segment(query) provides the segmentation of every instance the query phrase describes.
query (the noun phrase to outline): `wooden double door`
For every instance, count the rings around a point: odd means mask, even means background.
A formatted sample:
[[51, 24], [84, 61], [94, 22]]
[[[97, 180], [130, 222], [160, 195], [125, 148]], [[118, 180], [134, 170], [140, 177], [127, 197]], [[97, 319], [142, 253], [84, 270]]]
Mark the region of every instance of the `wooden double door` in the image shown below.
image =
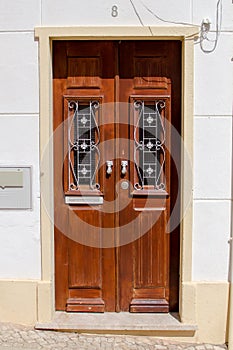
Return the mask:
[[[56, 309], [71, 312], [117, 312], [121, 311], [136, 312], [167, 312], [178, 308], [179, 228], [170, 233], [167, 224], [177, 196], [177, 189], [179, 166], [173, 162], [170, 151], [174, 147], [173, 143], [172, 128], [180, 129], [181, 59], [181, 46], [179, 41], [54, 41], [53, 46], [54, 146], [54, 174], [55, 274]], [[180, 145], [175, 144], [177, 153]]]

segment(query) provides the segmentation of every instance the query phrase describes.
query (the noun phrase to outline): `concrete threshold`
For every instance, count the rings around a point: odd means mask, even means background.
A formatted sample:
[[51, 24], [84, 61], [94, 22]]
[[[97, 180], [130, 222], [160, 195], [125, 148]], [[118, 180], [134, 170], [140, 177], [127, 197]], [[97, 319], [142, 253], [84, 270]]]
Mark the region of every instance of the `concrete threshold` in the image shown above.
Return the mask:
[[165, 336], [193, 336], [197, 329], [197, 325], [182, 323], [179, 319], [179, 315], [175, 313], [154, 314], [130, 313], [125, 312], [115, 313], [110, 312], [108, 313], [77, 313], [55, 312], [54, 318], [51, 322], [43, 323], [37, 323], [35, 327], [36, 329], [45, 330], [50, 330], [65, 331], [85, 333], [132, 334], [147, 334]]

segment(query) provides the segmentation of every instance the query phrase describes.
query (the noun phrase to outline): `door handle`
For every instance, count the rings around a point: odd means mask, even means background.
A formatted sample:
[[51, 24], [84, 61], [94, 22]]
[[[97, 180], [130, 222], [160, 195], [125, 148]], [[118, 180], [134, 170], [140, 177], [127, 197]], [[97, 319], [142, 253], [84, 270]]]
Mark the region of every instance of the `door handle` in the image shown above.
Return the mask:
[[127, 171], [128, 161], [124, 160], [122, 160], [121, 163], [121, 168], [122, 166], [121, 173], [123, 175], [125, 175]]
[[106, 172], [109, 176], [112, 172], [113, 161], [112, 160], [108, 160], [107, 162], [106, 160], [106, 168], [107, 166]]

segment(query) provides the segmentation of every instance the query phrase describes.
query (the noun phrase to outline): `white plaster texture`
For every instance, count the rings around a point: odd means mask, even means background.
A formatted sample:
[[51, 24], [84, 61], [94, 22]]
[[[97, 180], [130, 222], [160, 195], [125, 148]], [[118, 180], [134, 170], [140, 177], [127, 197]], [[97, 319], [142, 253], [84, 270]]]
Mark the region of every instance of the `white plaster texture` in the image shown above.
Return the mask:
[[144, 25], [148, 25], [155, 26], [159, 25], [166, 26], [170, 26], [181, 23], [187, 23], [192, 24], [192, 14], [191, 12], [192, 8], [191, 4], [191, 0], [180, 0], [175, 2], [171, 0], [167, 0], [165, 6], [165, 3], [161, 1], [147, 0], [134, 0], [133, 2], [138, 13]]
[[194, 124], [194, 198], [199, 199], [231, 199], [231, 168], [232, 146], [232, 135], [231, 131], [232, 127], [232, 117], [195, 117]]
[[[42, 0], [42, 25], [93, 25], [107, 25], [111, 26], [120, 25], [142, 25], [136, 14], [134, 9], [130, 1], [120, 0], [116, 2], [118, 9], [118, 17], [112, 17], [112, 6], [116, 4], [109, 0], [100, 0], [97, 2], [94, 0], [84, 1], [81, 6], [80, 3], [74, 0], [68, 0], [65, 2], [62, 0], [57, 0], [55, 6], [53, 0]], [[190, 21], [191, 19], [190, 13], [191, 5], [190, 6], [191, 1], [180, 0], [177, 2], [170, 0], [166, 0], [166, 6], [164, 6], [164, 2], [155, 2], [151, 0], [144, 2], [146, 6], [150, 8], [154, 12], [166, 20], [181, 21]], [[135, 7], [144, 25], [165, 25], [170, 23], [162, 22], [149, 13], [139, 0], [134, 0]]]
[[0, 164], [5, 165], [32, 165], [33, 167], [32, 171], [33, 179], [33, 193], [37, 195], [39, 194], [39, 116], [6, 116], [2, 115], [0, 118], [0, 147], [1, 157]]
[[39, 113], [39, 107], [38, 60], [38, 44], [34, 39], [34, 33], [19, 33], [0, 33], [0, 44], [1, 48], [0, 63], [0, 84], [1, 88], [0, 99], [0, 113]]
[[39, 200], [34, 201], [34, 210], [25, 212], [21, 211], [7, 211], [0, 213], [0, 279], [20, 279], [25, 280], [29, 279], [36, 280], [41, 278], [40, 251], [39, 219], [39, 207], [40, 203]]
[[[33, 211], [27, 211], [5, 211], [0, 212], [1, 243], [0, 247], [1, 255], [0, 278], [38, 278], [40, 274], [39, 195], [39, 160], [38, 140], [39, 136], [38, 117], [31, 115], [39, 113], [38, 54], [38, 43], [34, 38], [34, 34], [24, 31], [32, 31], [34, 27], [41, 24], [47, 26], [80, 26], [85, 25], [100, 26], [140, 25], [140, 21], [135, 12], [130, 1], [121, 0], [117, 1], [118, 17], [111, 16], [113, 2], [109, 0], [88, 0], [81, 3], [75, 0], [24, 0], [14, 1], [0, 0], [0, 43], [1, 47], [0, 64], [0, 133], [1, 163], [12, 165], [33, 165]], [[233, 33], [221, 33], [216, 50], [210, 54], [202, 53], [199, 44], [195, 45], [195, 114], [202, 117], [195, 118], [195, 133], [194, 144], [195, 148], [194, 171], [195, 175], [194, 192], [195, 198], [210, 199], [221, 199], [230, 198], [231, 121], [233, 76], [229, 73], [232, 69], [232, 45]], [[230, 220], [228, 201], [196, 201], [194, 215], [194, 248], [193, 271], [195, 279], [213, 280], [226, 279], [228, 267], [226, 237], [229, 233], [226, 229], [221, 242], [217, 228], [223, 223], [228, 228]], [[205, 16], [211, 18], [213, 28], [217, 1], [186, 0], [158, 2], [151, 0], [134, 0], [135, 6], [144, 25], [170, 25], [169, 21], [199, 24]], [[223, 0], [223, 30], [233, 30], [231, 1]], [[218, 259], [221, 260], [215, 273], [212, 251], [218, 251]], [[204, 253], [208, 241], [201, 241], [207, 237], [210, 237], [212, 250]], [[169, 22], [161, 21], [146, 10], [142, 2], [162, 19]], [[213, 224], [206, 225], [205, 220], [213, 218]], [[211, 48], [214, 43], [209, 43], [207, 48]], [[204, 208], [205, 216], [200, 208]], [[227, 206], [227, 212], [222, 211]], [[207, 233], [202, 235], [205, 228]], [[222, 253], [218, 250], [222, 247]]]
[[[232, 51], [233, 33], [221, 33], [217, 46], [214, 52], [207, 54], [202, 51], [199, 44], [195, 45], [195, 60], [194, 79], [195, 83], [194, 98], [194, 115], [217, 115], [222, 116], [226, 115], [231, 116], [232, 114], [233, 79], [232, 68]], [[206, 45], [206, 40], [203, 47], [210, 49], [213, 47], [214, 43], [210, 43]]]
[[0, 164], [5, 165], [18, 166], [23, 165], [32, 166], [32, 201], [33, 205], [32, 210], [0, 210], [0, 278], [25, 279], [37, 279], [41, 277], [40, 236], [40, 213], [39, 208], [40, 204], [39, 195], [39, 120], [38, 116], [0, 116], [0, 149], [1, 159]]
[[62, 0], [57, 0], [54, 7], [54, 0], [42, 0], [42, 25], [51, 25], [55, 26], [60, 25], [74, 25], [78, 26], [85, 25], [99, 26], [104, 25], [114, 26], [115, 25], [140, 25], [137, 17], [134, 12], [130, 1], [121, 0], [117, 1], [118, 13], [117, 17], [112, 17], [112, 6], [116, 4], [109, 0], [100, 0], [97, 2], [94, 0], [90, 0], [80, 3], [75, 0], [66, 0], [66, 3]]
[[41, 0], [20, 0], [14, 1], [4, 0], [0, 0], [0, 31], [11, 31], [34, 30], [34, 27], [40, 25]]
[[194, 216], [193, 239], [193, 281], [228, 281], [229, 257], [229, 245], [228, 241], [230, 236], [230, 220], [231, 210], [230, 201], [194, 201]]
[[[195, 0], [194, 2], [193, 0], [193, 23], [200, 24], [204, 18], [209, 18], [211, 22], [211, 30], [215, 30], [216, 28], [216, 13], [217, 5], [218, 1], [212, 0], [199, 1]], [[233, 10], [232, 1], [230, 0], [222, 0], [222, 23], [221, 30], [228, 31], [233, 31]], [[219, 8], [220, 10], [220, 5]]]

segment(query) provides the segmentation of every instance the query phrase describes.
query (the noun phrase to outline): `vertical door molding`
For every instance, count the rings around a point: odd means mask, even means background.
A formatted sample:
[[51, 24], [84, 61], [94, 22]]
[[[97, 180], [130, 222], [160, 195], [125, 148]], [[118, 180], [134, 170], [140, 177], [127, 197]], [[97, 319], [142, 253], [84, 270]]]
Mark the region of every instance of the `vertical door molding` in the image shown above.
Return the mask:
[[[54, 226], [52, 221], [53, 215], [53, 148], [52, 143], [53, 121], [52, 80], [52, 40], [154, 40], [179, 40], [183, 41], [182, 82], [182, 138], [186, 149], [188, 152], [192, 164], [193, 134], [193, 50], [194, 38], [198, 33], [198, 27], [194, 26], [138, 27], [120, 27], [41, 27], [35, 28], [35, 36], [39, 41], [40, 116], [40, 138], [41, 202], [41, 232], [42, 280], [38, 285], [38, 322], [51, 321], [55, 312], [54, 283]], [[185, 287], [192, 279], [191, 273], [192, 269], [192, 199], [191, 197], [190, 205], [181, 224], [180, 281], [180, 315], [183, 322], [187, 320], [195, 322], [195, 311], [190, 315], [190, 303], [185, 296]], [[181, 167], [182, 171], [182, 175], [181, 212], [183, 212], [185, 204], [185, 196], [192, 183], [192, 179], [188, 170], [187, 160], [183, 152]], [[46, 208], [44, 204], [46, 200]]]

